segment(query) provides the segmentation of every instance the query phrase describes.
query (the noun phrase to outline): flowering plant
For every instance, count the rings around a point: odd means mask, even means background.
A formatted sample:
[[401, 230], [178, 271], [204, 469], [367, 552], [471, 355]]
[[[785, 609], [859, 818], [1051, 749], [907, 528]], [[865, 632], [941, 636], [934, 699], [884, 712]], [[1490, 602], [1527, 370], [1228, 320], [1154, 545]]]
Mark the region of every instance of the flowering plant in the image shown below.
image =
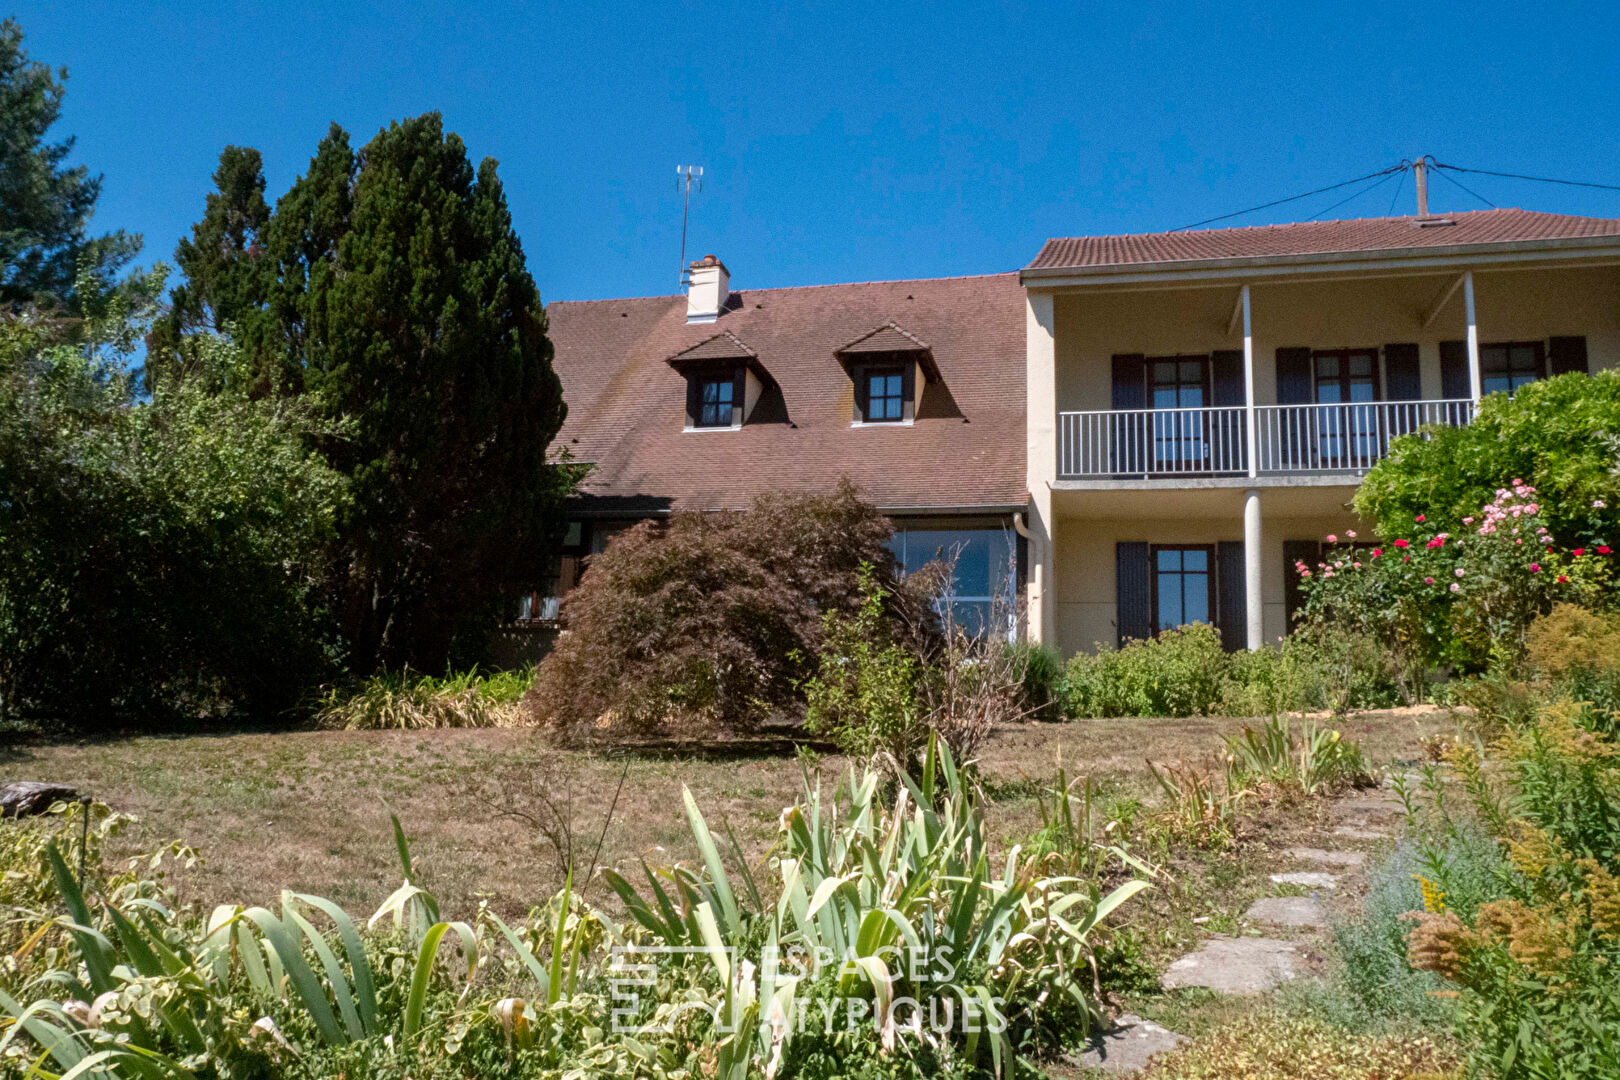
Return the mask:
[[1389, 650], [1406, 679], [1416, 678], [1424, 668], [1445, 663], [1477, 668], [1497, 654], [1516, 661], [1523, 653], [1525, 632], [1531, 621], [1559, 599], [1590, 603], [1611, 589], [1613, 551], [1606, 541], [1566, 550], [1543, 523], [1535, 488], [1516, 478], [1477, 513], [1464, 518], [1464, 533], [1427, 529], [1427, 515], [1415, 515], [1411, 533], [1372, 547], [1331, 547], [1317, 566], [1296, 565], [1306, 597], [1302, 619], [1319, 624], [1331, 624], [1374, 636]]

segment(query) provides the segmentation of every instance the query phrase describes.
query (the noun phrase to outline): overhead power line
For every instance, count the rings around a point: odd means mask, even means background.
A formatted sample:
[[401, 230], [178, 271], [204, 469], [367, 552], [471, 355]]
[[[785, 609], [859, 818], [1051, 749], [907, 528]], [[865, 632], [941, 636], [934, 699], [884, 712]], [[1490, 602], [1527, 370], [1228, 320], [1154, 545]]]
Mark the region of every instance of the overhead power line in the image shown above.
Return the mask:
[[1436, 173], [1448, 182], [1457, 187], [1469, 195], [1493, 209], [1497, 208], [1496, 204], [1487, 199], [1452, 177], [1442, 171]]
[[1620, 185], [1541, 177], [1456, 166], [1435, 161], [1434, 166], [1438, 169], [1531, 181], [1615, 191], [1620, 191]]
[[1403, 161], [1399, 164], [1370, 174], [1323, 187], [1235, 212], [1214, 217], [1170, 230], [1172, 232], [1182, 231], [1256, 212], [1380, 177], [1409, 168], [1411, 163]]
[[1398, 175], [1404, 178], [1404, 170], [1400, 173], [1390, 173], [1360, 189], [1320, 211], [1307, 220], [1314, 221], [1335, 210], [1349, 202], [1383, 186]]

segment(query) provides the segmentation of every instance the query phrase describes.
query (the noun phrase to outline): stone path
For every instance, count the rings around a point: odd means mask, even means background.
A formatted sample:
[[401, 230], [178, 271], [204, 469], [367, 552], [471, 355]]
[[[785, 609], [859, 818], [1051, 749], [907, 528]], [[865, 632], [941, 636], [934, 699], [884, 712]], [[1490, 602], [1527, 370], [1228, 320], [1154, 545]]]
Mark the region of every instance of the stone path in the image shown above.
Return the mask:
[[1333, 890], [1337, 887], [1338, 879], [1336, 875], [1324, 872], [1310, 871], [1300, 872], [1274, 873], [1268, 876], [1271, 881], [1277, 884], [1294, 885], [1308, 888]]
[[1267, 897], [1256, 900], [1246, 912], [1245, 918], [1251, 921], [1289, 927], [1314, 929], [1327, 927], [1326, 913], [1319, 901], [1311, 897]]
[[[1275, 896], [1258, 898], [1245, 912], [1246, 921], [1281, 930], [1283, 937], [1262, 937], [1215, 935], [1204, 941], [1200, 948], [1174, 961], [1159, 979], [1165, 990], [1196, 986], [1231, 995], [1260, 995], [1305, 972], [1304, 943], [1317, 938], [1330, 925], [1322, 898], [1314, 896]], [[1098, 1036], [1084, 1056], [1070, 1059], [1083, 1066], [1124, 1072], [1142, 1068], [1151, 1054], [1172, 1048], [1186, 1038], [1128, 1014], [1114, 1031]], [[1398, 799], [1387, 788], [1358, 792], [1336, 799], [1329, 805], [1330, 835], [1364, 843], [1388, 840], [1399, 832], [1403, 810]], [[1322, 868], [1269, 874], [1272, 883], [1308, 888], [1319, 894], [1339, 889], [1342, 874], [1355, 874], [1367, 864], [1367, 852], [1297, 845], [1281, 852], [1290, 860]], [[1303, 941], [1287, 940], [1297, 934]]]
[[1068, 1058], [1077, 1066], [1119, 1073], [1133, 1072], [1146, 1066], [1152, 1055], [1170, 1050], [1189, 1040], [1187, 1036], [1169, 1030], [1151, 1021], [1126, 1012], [1118, 1018], [1111, 1030], [1095, 1034], [1090, 1045], [1082, 1054]]
[[1301, 973], [1303, 956], [1294, 943], [1277, 939], [1216, 936], [1206, 941], [1202, 948], [1173, 962], [1159, 981], [1166, 990], [1196, 986], [1234, 995], [1249, 995], [1266, 992]]

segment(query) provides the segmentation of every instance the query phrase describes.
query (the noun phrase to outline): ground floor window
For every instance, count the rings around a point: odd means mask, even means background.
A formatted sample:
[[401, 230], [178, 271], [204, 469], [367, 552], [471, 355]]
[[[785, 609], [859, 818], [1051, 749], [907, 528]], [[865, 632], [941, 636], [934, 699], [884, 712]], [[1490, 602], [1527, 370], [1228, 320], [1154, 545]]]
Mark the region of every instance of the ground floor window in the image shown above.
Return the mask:
[[954, 563], [954, 574], [941, 601], [952, 622], [974, 634], [989, 632], [1016, 634], [1017, 543], [1011, 527], [999, 522], [983, 524], [923, 521], [898, 524], [890, 545], [902, 568], [909, 573], [939, 559]]
[[1160, 545], [1153, 549], [1153, 584], [1154, 626], [1157, 632], [1195, 623], [1214, 624], [1213, 581], [1213, 548], [1209, 545]]

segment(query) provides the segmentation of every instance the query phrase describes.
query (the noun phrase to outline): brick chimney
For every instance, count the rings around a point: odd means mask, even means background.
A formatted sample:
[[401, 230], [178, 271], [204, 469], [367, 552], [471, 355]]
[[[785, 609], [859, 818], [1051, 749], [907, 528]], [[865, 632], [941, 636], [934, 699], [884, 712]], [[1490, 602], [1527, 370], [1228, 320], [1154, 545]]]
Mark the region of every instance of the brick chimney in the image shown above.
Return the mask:
[[689, 277], [687, 319], [688, 324], [715, 322], [729, 297], [729, 271], [716, 255], [709, 254], [689, 265]]

